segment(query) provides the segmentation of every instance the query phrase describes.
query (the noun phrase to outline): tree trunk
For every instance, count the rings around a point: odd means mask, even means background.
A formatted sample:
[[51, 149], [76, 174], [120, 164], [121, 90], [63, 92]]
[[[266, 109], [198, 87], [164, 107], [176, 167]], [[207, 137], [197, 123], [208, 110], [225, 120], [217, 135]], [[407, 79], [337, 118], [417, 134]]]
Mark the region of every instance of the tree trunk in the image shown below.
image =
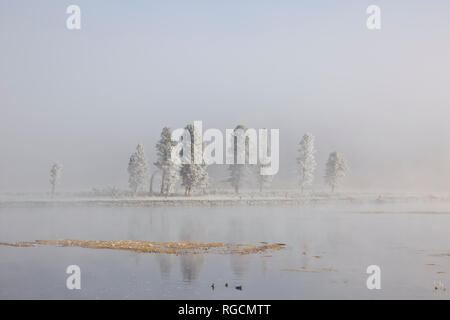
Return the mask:
[[151, 176], [150, 181], [149, 192], [149, 196], [152, 196], [153, 194], [153, 181], [155, 173], [154, 172]]
[[163, 194], [164, 194], [164, 190], [165, 184], [164, 186], [165, 182], [164, 184], [165, 180], [165, 172], [164, 169], [162, 173], [161, 188], [160, 193]]
[[303, 194], [304, 190], [304, 186], [305, 172], [304, 168], [302, 168], [301, 179], [301, 194]]
[[153, 194], [153, 184], [155, 175], [159, 172], [157, 171], [156, 171], [151, 175], [150, 182], [149, 191], [149, 195], [152, 196]]

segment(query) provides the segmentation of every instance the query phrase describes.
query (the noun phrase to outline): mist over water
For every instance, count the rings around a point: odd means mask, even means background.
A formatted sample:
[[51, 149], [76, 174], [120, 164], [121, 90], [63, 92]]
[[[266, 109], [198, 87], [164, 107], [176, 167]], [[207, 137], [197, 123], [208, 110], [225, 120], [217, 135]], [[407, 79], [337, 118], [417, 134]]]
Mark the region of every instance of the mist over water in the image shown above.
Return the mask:
[[[372, 299], [391, 298], [446, 298], [444, 292], [433, 290], [438, 280], [448, 284], [448, 232], [449, 214], [407, 214], [411, 206], [403, 204], [370, 206], [353, 204], [274, 208], [264, 207], [242, 208], [109, 208], [82, 208], [0, 209], [0, 242], [28, 241], [42, 239], [115, 240], [175, 241], [253, 243], [264, 241], [271, 243], [281, 242], [287, 244], [284, 250], [247, 255], [235, 254], [157, 254], [69, 247], [40, 246], [19, 248], [0, 246], [0, 298], [53, 298], [76, 299], [84, 298], [151, 299], [236, 299], [368, 298]], [[65, 268], [71, 264], [78, 264], [82, 271], [82, 290], [69, 291], [65, 286]], [[366, 286], [366, 267], [373, 264], [380, 265], [382, 272], [382, 290], [368, 290]], [[414, 206], [419, 210], [443, 211], [442, 204]], [[243, 290], [236, 290], [235, 286], [242, 286]], [[213, 282], [216, 286], [215, 290], [210, 289]]]
[[[381, 31], [366, 28], [368, 1], [355, 0], [341, 1], [258, 0], [236, 1], [181, 0], [167, 1], [76, 0], [81, 10], [81, 31], [66, 28], [68, 1], [0, 1], [0, 11], [0, 299], [134, 299], [285, 299], [342, 298], [395, 299], [399, 298], [448, 299], [449, 270], [450, 176], [450, 92], [448, 82], [450, 71], [450, 2], [446, 0], [427, 2], [418, 0], [376, 1], [381, 10]], [[176, 167], [154, 149], [164, 127], [181, 128], [202, 120], [203, 130], [244, 128], [279, 129], [279, 170], [270, 187], [259, 189], [256, 183], [242, 184], [247, 167], [209, 166]], [[161, 251], [142, 251], [121, 247], [82, 246], [88, 241], [127, 244], [139, 241], [151, 249], [155, 241], [185, 248], [199, 243], [218, 244], [215, 252]], [[83, 290], [68, 290], [66, 269], [71, 264], [81, 268]], [[376, 265], [382, 269], [382, 290], [368, 290], [366, 267]], [[308, 154], [309, 167], [299, 187], [299, 143], [305, 133], [312, 133], [303, 141], [303, 150], [318, 150]], [[220, 247], [246, 245], [267, 250], [218, 252]], [[345, 171], [346, 175], [336, 193], [332, 182], [326, 187], [323, 176], [334, 180]], [[312, 186], [305, 182], [314, 174]]]

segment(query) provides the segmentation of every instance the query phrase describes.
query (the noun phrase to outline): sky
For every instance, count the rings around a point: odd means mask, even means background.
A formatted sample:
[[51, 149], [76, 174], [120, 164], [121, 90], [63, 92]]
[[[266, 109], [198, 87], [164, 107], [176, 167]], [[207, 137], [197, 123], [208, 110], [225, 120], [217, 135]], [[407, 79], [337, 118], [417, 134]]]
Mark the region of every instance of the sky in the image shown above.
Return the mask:
[[[197, 120], [203, 121], [203, 127], [224, 130], [242, 124], [254, 128], [280, 128], [280, 170], [274, 182], [275, 186], [290, 188], [296, 187], [295, 162], [299, 142], [304, 132], [315, 134], [318, 165], [314, 188], [323, 189], [323, 174], [328, 153], [340, 151], [347, 160], [351, 170], [345, 181], [345, 189], [364, 190], [450, 192], [450, 92], [449, 87], [450, 57], [450, 2], [441, 0], [355, 1], [196, 0], [142, 1], [95, 0], [49, 1], [0, 0], [0, 192], [48, 191], [50, 165], [56, 160], [64, 165], [60, 191], [71, 191], [110, 186], [127, 188], [127, 161], [138, 143], [142, 142], [151, 161], [155, 160], [155, 145], [163, 126], [178, 128]], [[66, 9], [71, 3], [81, 7], [81, 30], [68, 30]], [[374, 3], [381, 8], [381, 30], [368, 30], [366, 8]]]

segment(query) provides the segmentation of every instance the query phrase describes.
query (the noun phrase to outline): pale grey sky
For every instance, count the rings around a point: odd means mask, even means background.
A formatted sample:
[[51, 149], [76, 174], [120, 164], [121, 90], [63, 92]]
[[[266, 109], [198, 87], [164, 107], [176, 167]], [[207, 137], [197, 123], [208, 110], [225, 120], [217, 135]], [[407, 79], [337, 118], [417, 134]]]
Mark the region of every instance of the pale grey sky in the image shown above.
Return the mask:
[[[446, 1], [266, 1], [198, 1], [119, 1], [103, 0], [49, 1], [0, 0], [0, 192], [48, 190], [48, 175], [52, 161], [60, 161], [64, 166], [61, 190], [74, 190], [111, 185], [127, 187], [127, 160], [137, 144], [142, 141], [150, 158], [154, 159], [154, 145], [163, 126], [180, 127], [195, 120], [202, 120], [204, 127], [232, 128], [241, 123], [249, 127], [280, 128], [280, 169], [277, 185], [294, 186], [294, 165], [298, 141], [306, 131], [315, 134], [318, 153], [317, 188], [321, 187], [324, 164], [329, 152], [336, 150], [344, 153], [352, 170], [346, 182], [349, 188], [450, 191], [450, 125], [450, 94], [448, 77], [450, 70], [450, 3]], [[370, 32], [366, 27], [366, 7], [371, 4], [380, 5], [382, 15], [382, 30]], [[78, 4], [82, 11], [82, 31], [66, 30], [66, 6]]]

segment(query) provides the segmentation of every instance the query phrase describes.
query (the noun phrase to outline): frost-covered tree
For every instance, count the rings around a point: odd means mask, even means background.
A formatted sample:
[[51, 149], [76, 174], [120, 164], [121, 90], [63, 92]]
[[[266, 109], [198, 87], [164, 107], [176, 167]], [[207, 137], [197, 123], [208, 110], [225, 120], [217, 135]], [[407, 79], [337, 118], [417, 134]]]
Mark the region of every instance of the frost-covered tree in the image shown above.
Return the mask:
[[[200, 134], [195, 126], [190, 124], [184, 128], [189, 132], [190, 140], [190, 149], [191, 153], [190, 157], [191, 161], [190, 163], [186, 163], [181, 165], [180, 174], [182, 180], [181, 184], [185, 187], [185, 195], [188, 197], [193, 189], [200, 189], [204, 191], [208, 185], [208, 174], [206, 170], [206, 165], [203, 160], [203, 143], [200, 138], [199, 140]], [[203, 164], [198, 164], [194, 163], [194, 159], [202, 159]], [[186, 140], [185, 143], [189, 146], [189, 144]], [[189, 150], [189, 147], [184, 148]], [[199, 154], [194, 154], [197, 152]]]
[[54, 163], [51, 168], [50, 172], [50, 176], [51, 192], [52, 196], [54, 195], [57, 183], [58, 185], [59, 183], [62, 172], [62, 165], [58, 164], [59, 163]]
[[[259, 187], [259, 191], [262, 192], [264, 188], [269, 188], [273, 180], [274, 176], [275, 175], [263, 175], [262, 172], [262, 168], [266, 168], [270, 167], [270, 164], [265, 164], [261, 163], [261, 158], [256, 168], [256, 172], [257, 182]], [[272, 153], [271, 148], [271, 139], [267, 140], [267, 136], [261, 137], [260, 135], [260, 139], [264, 139], [269, 142], [267, 142], [267, 150]]]
[[326, 166], [325, 180], [326, 184], [331, 187], [332, 192], [334, 192], [335, 188], [339, 186], [343, 177], [345, 177], [347, 170], [347, 165], [345, 160], [341, 154], [337, 152], [332, 152], [329, 156]]
[[[234, 189], [236, 194], [238, 194], [243, 185], [248, 181], [251, 174], [251, 169], [248, 163], [249, 159], [249, 138], [245, 135], [247, 128], [242, 125], [238, 125], [234, 130], [234, 134], [233, 138], [234, 140], [232, 153], [234, 158], [233, 164], [229, 165], [229, 169], [230, 175], [227, 181], [229, 182]], [[241, 148], [245, 148], [245, 164], [237, 164], [238, 154], [242, 152]], [[238, 143], [238, 141], [243, 141], [245, 137], [245, 141], [243, 145]]]
[[306, 187], [308, 187], [312, 185], [314, 178], [314, 173], [316, 166], [315, 155], [316, 151], [314, 145], [314, 141], [315, 139], [313, 135], [307, 132], [303, 137], [300, 143], [299, 154], [297, 160], [299, 172], [299, 183], [302, 194]]
[[134, 194], [135, 193], [141, 190], [146, 186], [148, 179], [148, 163], [146, 155], [143, 148], [142, 144], [138, 144], [135, 152], [131, 155], [128, 166], [129, 181], [129, 185]]
[[178, 144], [172, 140], [172, 133], [170, 128], [164, 127], [162, 131], [160, 139], [156, 146], [157, 154], [157, 161], [153, 164], [160, 170], [162, 175], [161, 182], [161, 194], [168, 195], [173, 189], [175, 185], [179, 178], [179, 168], [172, 160], [171, 156], [173, 148]]
[[257, 166], [257, 170], [256, 172], [257, 176], [257, 180], [260, 192], [264, 191], [262, 190], [271, 186], [273, 179], [274, 176], [272, 175], [264, 175], [260, 174], [261, 167], [268, 167], [271, 165], [264, 165], [260, 164]]

